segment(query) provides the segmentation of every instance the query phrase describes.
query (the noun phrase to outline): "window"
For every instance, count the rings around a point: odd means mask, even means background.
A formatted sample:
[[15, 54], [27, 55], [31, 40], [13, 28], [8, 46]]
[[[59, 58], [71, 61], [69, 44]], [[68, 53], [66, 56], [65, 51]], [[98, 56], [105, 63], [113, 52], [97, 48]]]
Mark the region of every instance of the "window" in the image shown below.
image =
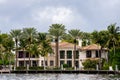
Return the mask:
[[24, 58], [23, 53], [23, 51], [19, 51], [19, 53], [18, 57], [20, 58]]
[[46, 67], [48, 65], [46, 60], [45, 63]]
[[35, 58], [37, 56], [33, 55], [32, 54], [32, 58]]
[[29, 52], [26, 52], [26, 58], [29, 58]]
[[72, 61], [70, 59], [68, 62], [67, 60], [68, 67], [72, 67]]
[[26, 61], [26, 66], [29, 65], [29, 61]]
[[19, 61], [19, 66], [24, 66], [24, 61]]
[[99, 57], [101, 57], [101, 51], [99, 51]]
[[64, 61], [62, 59], [60, 62], [60, 65], [63, 65], [64, 63]]
[[96, 51], [96, 58], [99, 57], [98, 51]]
[[78, 69], [79, 66], [79, 61], [76, 61], [75, 64]]
[[79, 51], [76, 51], [76, 59], [79, 59]]
[[54, 61], [52, 59], [50, 62], [50, 66], [54, 66]]
[[37, 61], [32, 61], [32, 65], [34, 66], [37, 66]]
[[41, 66], [43, 66], [43, 61], [41, 61]]
[[64, 59], [65, 57], [65, 51], [61, 50], [63, 51], [60, 51], [60, 59]]
[[99, 57], [101, 57], [101, 53], [100, 50], [98, 54], [98, 50], [96, 51], [96, 55], [97, 59]]
[[86, 56], [87, 58], [91, 58], [91, 51], [86, 51]]
[[72, 59], [72, 51], [67, 51], [67, 59]]

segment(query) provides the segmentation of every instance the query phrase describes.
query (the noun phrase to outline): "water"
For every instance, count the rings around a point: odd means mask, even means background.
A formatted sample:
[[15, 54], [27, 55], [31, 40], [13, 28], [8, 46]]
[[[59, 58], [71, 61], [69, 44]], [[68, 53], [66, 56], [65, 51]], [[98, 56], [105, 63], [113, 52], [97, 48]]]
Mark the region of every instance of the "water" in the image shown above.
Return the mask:
[[91, 74], [0, 74], [0, 80], [120, 80], [120, 77], [112, 75], [105, 75]]

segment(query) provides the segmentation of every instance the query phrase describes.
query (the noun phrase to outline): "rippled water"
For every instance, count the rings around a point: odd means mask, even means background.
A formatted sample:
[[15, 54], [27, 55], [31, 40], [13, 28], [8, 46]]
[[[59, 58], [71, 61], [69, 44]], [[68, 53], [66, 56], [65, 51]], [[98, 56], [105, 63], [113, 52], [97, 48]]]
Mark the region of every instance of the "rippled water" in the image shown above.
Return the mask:
[[120, 78], [116, 76], [116, 77], [113, 75], [105, 75], [91, 74], [0, 74], [0, 80], [120, 80]]

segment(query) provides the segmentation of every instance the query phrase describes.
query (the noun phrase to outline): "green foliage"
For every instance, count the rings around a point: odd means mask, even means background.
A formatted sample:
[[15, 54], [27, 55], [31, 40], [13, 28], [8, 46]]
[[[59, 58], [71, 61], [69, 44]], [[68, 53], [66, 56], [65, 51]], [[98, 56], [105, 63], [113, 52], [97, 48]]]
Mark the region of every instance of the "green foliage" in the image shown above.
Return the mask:
[[114, 70], [115, 68], [115, 66], [118, 65], [118, 69], [120, 70], [120, 48], [116, 48], [115, 52], [115, 56], [114, 54], [114, 50], [112, 49], [111, 48], [109, 59], [109, 64], [113, 66]]
[[53, 50], [50, 44], [50, 40], [47, 38], [47, 34], [43, 33], [38, 33], [38, 41], [39, 45], [38, 46], [39, 54], [44, 57], [48, 55], [48, 53], [53, 53]]
[[[107, 42], [107, 45], [110, 49], [114, 47], [115, 46], [120, 46], [118, 45], [119, 43], [119, 38], [120, 34], [117, 32], [119, 31], [117, 25], [116, 27], [116, 23], [109, 25], [107, 29], [108, 29], [109, 35], [108, 36], [109, 38]], [[113, 47], [113, 45], [114, 45], [114, 46]]]
[[20, 67], [16, 67], [16, 70], [26, 70], [26, 67], [22, 67], [24, 66]]
[[109, 64], [106, 62], [104, 62], [102, 69], [103, 70], [109, 70]]
[[76, 44], [77, 42], [76, 38], [77, 39], [80, 38], [80, 30], [76, 29], [73, 29], [68, 31], [70, 36], [71, 36], [71, 40], [73, 40], [73, 43]]
[[68, 64], [63, 64], [63, 68], [68, 68], [69, 67]]
[[71, 37], [69, 34], [64, 34], [62, 37], [63, 40], [61, 41], [69, 42], [70, 43], [74, 43], [74, 39], [72, 38]]
[[109, 34], [107, 30], [102, 30], [104, 31], [101, 31], [97, 32], [99, 31], [94, 31], [91, 33], [92, 37], [92, 42], [95, 43], [100, 44], [100, 45], [102, 48], [105, 47], [109, 38], [108, 37]]
[[86, 61], [82, 63], [84, 67], [84, 69], [92, 70], [97, 68], [96, 67], [96, 66], [98, 62], [98, 60], [93, 60], [87, 59]]
[[44, 67], [42, 66], [40, 67], [31, 67], [28, 69], [33, 70], [44, 70]]
[[50, 27], [49, 32], [50, 34], [57, 38], [58, 37], [63, 35], [64, 33], [65, 35], [65, 30], [66, 30], [64, 25], [62, 24], [52, 24]]
[[0, 61], [0, 65], [3, 65], [3, 61], [1, 59]]
[[53, 70], [61, 70], [61, 68], [59, 67], [54, 67]]

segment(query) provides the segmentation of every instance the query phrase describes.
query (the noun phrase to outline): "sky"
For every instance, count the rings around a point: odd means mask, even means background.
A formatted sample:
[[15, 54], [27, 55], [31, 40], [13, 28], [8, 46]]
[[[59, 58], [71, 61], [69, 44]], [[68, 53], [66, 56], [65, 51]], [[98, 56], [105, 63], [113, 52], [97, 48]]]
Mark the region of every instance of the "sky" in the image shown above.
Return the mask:
[[0, 0], [0, 31], [3, 33], [8, 33], [13, 29], [19, 29], [33, 27], [37, 29], [37, 31], [42, 32], [48, 32], [49, 28], [50, 25], [58, 23], [59, 24], [64, 24], [66, 29], [68, 30], [75, 29], [79, 29], [82, 31], [87, 32], [91, 32], [95, 30], [106, 30], [108, 25], [115, 23], [117, 23], [117, 26], [120, 26], [120, 0]]

